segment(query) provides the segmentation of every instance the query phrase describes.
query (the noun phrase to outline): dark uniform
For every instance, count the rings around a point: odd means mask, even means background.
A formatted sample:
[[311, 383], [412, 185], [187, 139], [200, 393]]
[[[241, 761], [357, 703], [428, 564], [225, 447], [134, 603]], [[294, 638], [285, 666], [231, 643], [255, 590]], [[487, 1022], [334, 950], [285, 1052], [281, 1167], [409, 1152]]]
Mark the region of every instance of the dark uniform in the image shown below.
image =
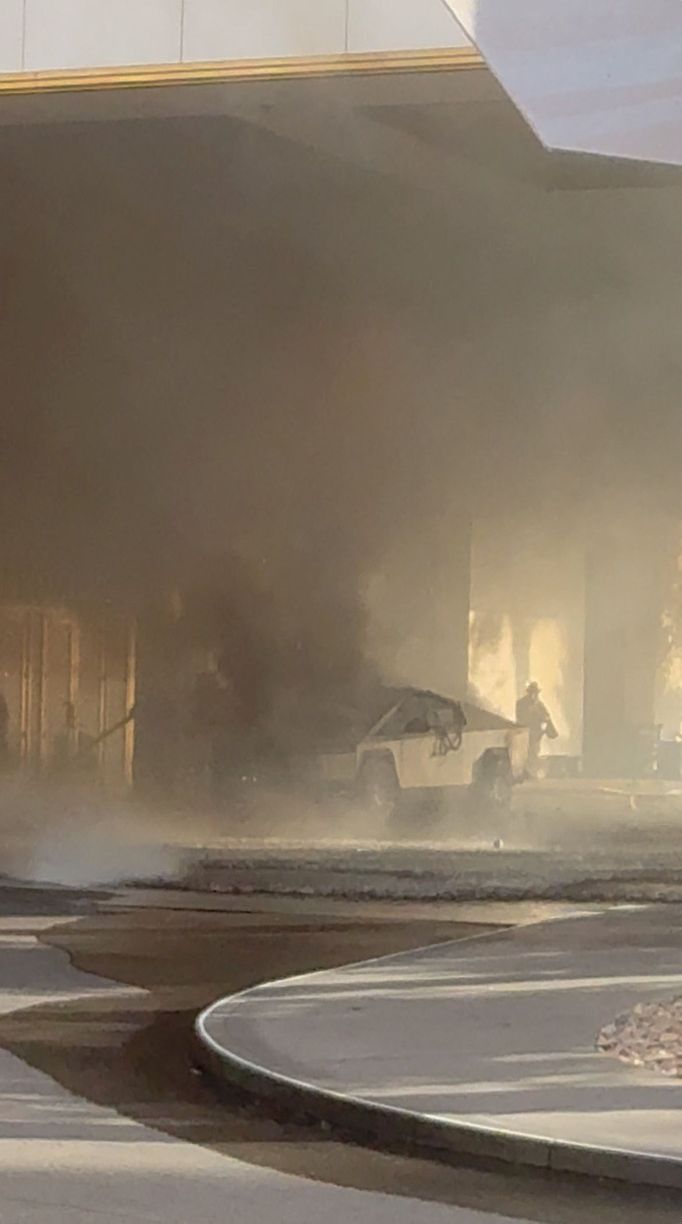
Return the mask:
[[538, 684], [532, 683], [527, 686], [526, 694], [516, 702], [516, 720], [519, 725], [529, 728], [529, 744], [527, 770], [528, 774], [532, 779], [538, 776], [540, 750], [543, 737], [553, 739], [557, 738], [557, 732], [547, 708], [540, 699], [540, 690]]

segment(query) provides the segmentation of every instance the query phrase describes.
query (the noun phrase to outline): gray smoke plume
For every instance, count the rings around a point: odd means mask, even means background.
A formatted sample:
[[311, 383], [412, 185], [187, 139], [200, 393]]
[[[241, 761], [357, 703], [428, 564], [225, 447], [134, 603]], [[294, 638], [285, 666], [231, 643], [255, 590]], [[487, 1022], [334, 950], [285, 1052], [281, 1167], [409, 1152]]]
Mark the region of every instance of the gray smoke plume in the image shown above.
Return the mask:
[[325, 694], [342, 704], [356, 679], [367, 674], [364, 587], [388, 562], [400, 569], [402, 538], [424, 557], [417, 584], [428, 592], [430, 539], [451, 524], [453, 591], [469, 582], [458, 560], [470, 521], [481, 515], [523, 528], [550, 519], [558, 549], [583, 537], [586, 522], [618, 522], [622, 512], [679, 512], [680, 342], [679, 188], [565, 194], [504, 180], [467, 164], [459, 192], [411, 190], [233, 121], [212, 119], [2, 130], [0, 142], [4, 202], [0, 257], [5, 289], [0, 316], [0, 353], [3, 393], [0, 505], [5, 589], [62, 599], [109, 598], [136, 609], [175, 586], [212, 593], [215, 607], [241, 608], [276, 709], [297, 709], [304, 725], [315, 721]]

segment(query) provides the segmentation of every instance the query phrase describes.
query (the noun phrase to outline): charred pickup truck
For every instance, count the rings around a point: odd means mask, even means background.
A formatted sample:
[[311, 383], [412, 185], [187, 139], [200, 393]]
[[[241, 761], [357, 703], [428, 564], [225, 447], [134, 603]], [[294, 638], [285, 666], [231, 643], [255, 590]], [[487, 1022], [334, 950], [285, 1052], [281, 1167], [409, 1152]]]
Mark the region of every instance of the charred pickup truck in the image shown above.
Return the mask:
[[473, 806], [505, 808], [510, 803], [513, 786], [525, 777], [528, 751], [528, 730], [469, 702], [457, 701], [430, 691], [407, 688], [392, 692], [392, 702], [351, 752], [326, 752], [316, 759], [317, 778], [329, 787], [345, 790], [354, 789], [369, 807], [391, 817], [408, 804], [411, 808], [420, 801], [448, 800], [458, 793]]

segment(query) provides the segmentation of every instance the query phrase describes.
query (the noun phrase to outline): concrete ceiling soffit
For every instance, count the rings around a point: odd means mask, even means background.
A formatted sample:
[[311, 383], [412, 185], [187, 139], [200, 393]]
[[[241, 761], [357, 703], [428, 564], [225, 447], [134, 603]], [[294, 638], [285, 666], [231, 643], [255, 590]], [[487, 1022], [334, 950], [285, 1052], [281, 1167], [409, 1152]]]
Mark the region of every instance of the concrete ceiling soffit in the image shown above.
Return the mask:
[[443, 0], [481, 53], [489, 67], [546, 148], [682, 166], [682, 3], [678, 0]]

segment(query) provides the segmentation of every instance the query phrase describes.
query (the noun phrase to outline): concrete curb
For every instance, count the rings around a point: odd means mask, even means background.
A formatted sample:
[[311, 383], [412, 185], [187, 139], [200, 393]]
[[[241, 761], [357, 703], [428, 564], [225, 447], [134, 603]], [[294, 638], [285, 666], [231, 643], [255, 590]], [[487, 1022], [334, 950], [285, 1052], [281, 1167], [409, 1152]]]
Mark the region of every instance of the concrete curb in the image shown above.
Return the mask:
[[[682, 1160], [631, 1150], [606, 1148], [532, 1136], [379, 1104], [287, 1076], [246, 1059], [217, 1042], [209, 1030], [212, 1015], [228, 1003], [234, 1003], [273, 983], [267, 983], [218, 1000], [199, 1015], [195, 1023], [195, 1041], [198, 1064], [217, 1081], [285, 1110], [289, 1116], [323, 1124], [357, 1142], [388, 1151], [402, 1151], [456, 1165], [466, 1158], [483, 1162], [530, 1166], [536, 1169], [676, 1189], [682, 1188]], [[392, 956], [375, 959], [392, 960]]]

